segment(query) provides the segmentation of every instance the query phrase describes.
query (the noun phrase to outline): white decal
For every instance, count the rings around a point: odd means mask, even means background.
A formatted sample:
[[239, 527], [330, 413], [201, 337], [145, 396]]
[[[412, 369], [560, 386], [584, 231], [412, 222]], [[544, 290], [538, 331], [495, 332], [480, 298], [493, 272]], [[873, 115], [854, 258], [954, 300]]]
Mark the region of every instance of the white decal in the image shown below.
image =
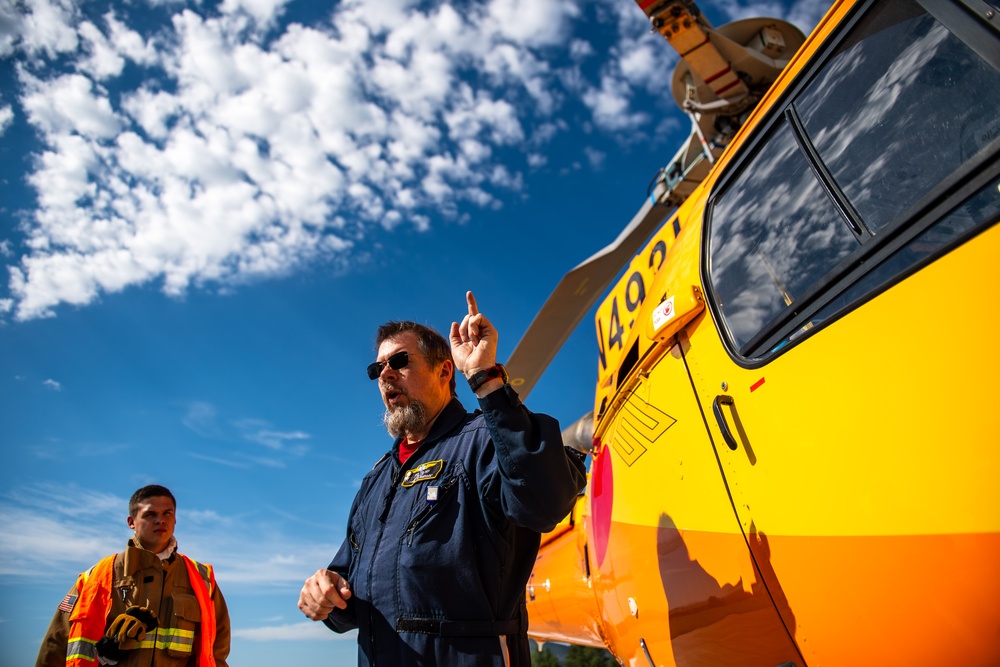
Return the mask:
[[672, 296], [659, 304], [654, 310], [652, 314], [652, 318], [654, 330], [658, 330], [675, 316], [674, 305], [674, 297]]

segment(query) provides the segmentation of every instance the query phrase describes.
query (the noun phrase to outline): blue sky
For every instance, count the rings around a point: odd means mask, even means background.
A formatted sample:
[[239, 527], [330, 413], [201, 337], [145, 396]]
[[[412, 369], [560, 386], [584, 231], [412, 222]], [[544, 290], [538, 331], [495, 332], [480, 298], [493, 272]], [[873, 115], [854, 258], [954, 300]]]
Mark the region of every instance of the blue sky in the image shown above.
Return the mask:
[[[343, 537], [344, 519], [360, 479], [389, 446], [376, 389], [366, 376], [375, 326], [388, 319], [413, 319], [443, 330], [465, 313], [464, 291], [471, 289], [500, 332], [500, 359], [510, 352], [562, 275], [613, 239], [642, 203], [649, 181], [687, 135], [689, 123], [673, 105], [667, 86], [676, 57], [632, 0], [483, 0], [472, 2], [249, 0], [198, 1], [0, 0], [0, 447], [0, 665], [30, 665], [55, 607], [78, 573], [127, 541], [127, 499], [135, 488], [153, 482], [169, 485], [179, 500], [177, 536], [182, 551], [214, 564], [232, 614], [234, 666], [353, 664], [355, 643], [305, 619], [295, 607], [301, 582], [330, 559]], [[528, 405], [569, 424], [591, 409], [597, 355], [588, 316], [530, 395]], [[777, 15], [809, 31], [829, 2], [727, 2], [701, 3], [715, 25], [748, 16]], [[472, 395], [461, 385], [459, 398], [472, 407]]]

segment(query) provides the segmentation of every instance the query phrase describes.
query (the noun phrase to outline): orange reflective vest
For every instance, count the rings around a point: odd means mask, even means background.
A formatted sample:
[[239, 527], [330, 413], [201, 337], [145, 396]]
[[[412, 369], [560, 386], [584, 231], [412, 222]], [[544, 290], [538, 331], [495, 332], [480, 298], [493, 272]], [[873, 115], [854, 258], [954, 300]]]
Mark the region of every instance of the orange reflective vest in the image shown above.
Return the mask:
[[[105, 633], [111, 601], [115, 554], [103, 559], [88, 571], [80, 574], [76, 584], [78, 599], [69, 619], [70, 624], [66, 663], [67, 667], [92, 667], [97, 664], [96, 644]], [[214, 648], [216, 632], [215, 608], [212, 600], [215, 584], [213, 567], [206, 564], [200, 564], [182, 554], [177, 554], [185, 564], [190, 582], [201, 612], [201, 635], [197, 667], [215, 667]], [[163, 632], [158, 627], [153, 638], [145, 638], [139, 645], [146, 648], [158, 648], [172, 642], [187, 644], [194, 642], [194, 637], [173, 637], [174, 631], [167, 629]]]

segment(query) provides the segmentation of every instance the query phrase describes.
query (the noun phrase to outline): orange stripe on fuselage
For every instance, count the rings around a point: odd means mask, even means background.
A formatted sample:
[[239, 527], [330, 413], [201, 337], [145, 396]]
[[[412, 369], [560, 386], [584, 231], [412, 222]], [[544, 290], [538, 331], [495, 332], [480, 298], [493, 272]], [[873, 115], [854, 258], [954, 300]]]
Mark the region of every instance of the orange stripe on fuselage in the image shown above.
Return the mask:
[[[766, 588], [762, 584], [760, 571], [747, 564], [747, 548], [741, 533], [725, 534], [678, 530], [662, 520], [659, 528], [612, 523], [607, 561], [595, 584], [608, 631], [621, 646], [631, 646], [641, 636], [661, 654], [672, 654], [678, 664], [687, 664], [689, 655], [699, 656], [694, 664], [762, 664], [789, 652], [773, 607], [780, 609], [783, 625], [792, 633], [808, 667], [835, 665], [894, 667], [935, 667], [945, 664], [979, 667], [1000, 666], [1000, 533], [908, 536], [752, 536]], [[639, 600], [639, 622], [627, 613], [628, 596]]]
[[946, 664], [979, 667], [1000, 665], [1000, 534], [996, 533], [901, 536], [813, 537], [768, 536], [766, 540], [774, 573], [764, 575], [770, 585], [777, 578], [793, 615], [796, 637], [808, 665], [877, 665], [881, 667], [935, 667]]

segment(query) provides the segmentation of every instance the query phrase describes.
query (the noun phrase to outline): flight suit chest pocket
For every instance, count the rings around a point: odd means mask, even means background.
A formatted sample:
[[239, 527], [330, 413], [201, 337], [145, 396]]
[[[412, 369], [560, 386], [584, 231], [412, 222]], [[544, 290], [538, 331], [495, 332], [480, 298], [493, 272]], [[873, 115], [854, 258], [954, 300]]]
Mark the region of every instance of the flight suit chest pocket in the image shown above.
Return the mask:
[[175, 594], [171, 596], [172, 602], [172, 611], [170, 615], [169, 627], [162, 627], [158, 630], [159, 636], [158, 642], [161, 642], [166, 653], [171, 656], [178, 657], [191, 656], [194, 646], [195, 634], [201, 622], [201, 611], [195, 596], [187, 594]]
[[458, 491], [461, 485], [461, 475], [453, 469], [447, 471], [440, 477], [413, 485], [408, 491], [411, 498], [411, 510], [408, 525], [403, 537], [406, 544], [411, 547], [415, 537], [422, 532], [433, 530], [433, 524], [440, 520], [452, 523], [449, 519], [458, 509]]

